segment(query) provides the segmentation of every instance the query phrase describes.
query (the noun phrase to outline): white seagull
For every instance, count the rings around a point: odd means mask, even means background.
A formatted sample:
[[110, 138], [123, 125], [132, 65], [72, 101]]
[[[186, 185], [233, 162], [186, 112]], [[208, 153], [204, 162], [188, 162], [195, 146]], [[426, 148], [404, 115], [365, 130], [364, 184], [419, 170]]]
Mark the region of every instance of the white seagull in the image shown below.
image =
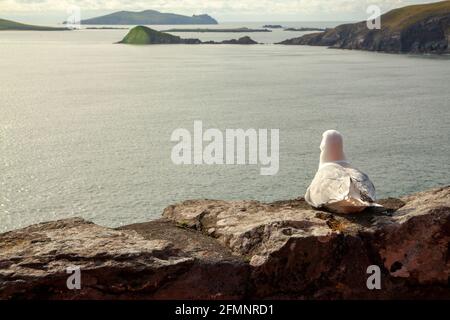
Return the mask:
[[305, 195], [305, 200], [312, 206], [316, 208], [324, 208], [335, 213], [358, 213], [370, 207], [375, 207], [382, 208], [382, 206], [376, 203], [376, 194], [374, 185], [366, 174], [351, 166], [345, 156], [343, 148], [343, 136], [337, 131], [333, 130], [329, 130], [323, 133], [323, 138], [320, 147], [321, 151], [319, 168], [314, 178]]

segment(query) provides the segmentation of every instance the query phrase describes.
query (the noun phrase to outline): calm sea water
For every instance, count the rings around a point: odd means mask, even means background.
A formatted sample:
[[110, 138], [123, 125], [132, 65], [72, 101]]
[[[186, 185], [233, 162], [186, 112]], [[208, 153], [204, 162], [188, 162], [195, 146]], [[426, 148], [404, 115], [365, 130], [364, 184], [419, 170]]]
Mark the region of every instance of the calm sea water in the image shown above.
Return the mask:
[[[164, 207], [175, 202], [193, 198], [252, 199], [267, 201], [293, 198], [303, 195], [317, 168], [321, 135], [325, 129], [338, 129], [345, 135], [347, 155], [354, 164], [369, 174], [376, 186], [380, 197], [398, 196], [450, 183], [450, 60], [445, 57], [394, 55], [310, 47], [266, 45], [248, 46], [188, 46], [184, 45], [130, 46], [113, 44], [124, 36], [128, 30], [85, 30], [74, 32], [0, 32], [0, 232], [43, 221], [79, 216], [107, 226], [116, 226], [158, 218]], [[202, 120], [205, 127], [220, 128], [280, 128], [280, 170], [277, 176], [259, 176], [259, 166], [176, 166], [172, 164], [170, 135], [176, 127], [192, 130], [194, 120]], [[251, 37], [261, 42], [272, 43], [301, 34], [278, 30], [271, 33], [251, 33]], [[232, 39], [243, 34], [179, 34], [185, 37], [198, 37], [204, 40]], [[246, 24], [255, 28], [263, 24]], [[301, 23], [289, 26], [309, 26]]]

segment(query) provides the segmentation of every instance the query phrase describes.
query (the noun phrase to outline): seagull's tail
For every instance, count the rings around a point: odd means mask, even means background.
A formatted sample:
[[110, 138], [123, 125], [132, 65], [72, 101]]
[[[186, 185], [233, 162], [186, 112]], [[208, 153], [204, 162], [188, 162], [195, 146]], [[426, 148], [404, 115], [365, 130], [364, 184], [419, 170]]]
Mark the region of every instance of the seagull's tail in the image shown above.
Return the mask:
[[370, 206], [367, 207], [373, 212], [376, 213], [383, 213], [387, 211], [387, 208], [377, 203], [370, 203]]
[[349, 198], [344, 200], [329, 204], [325, 206], [328, 210], [335, 213], [348, 214], [359, 213], [367, 209], [373, 210], [376, 213], [381, 213], [387, 210], [381, 205], [374, 202], [367, 202], [360, 199]]

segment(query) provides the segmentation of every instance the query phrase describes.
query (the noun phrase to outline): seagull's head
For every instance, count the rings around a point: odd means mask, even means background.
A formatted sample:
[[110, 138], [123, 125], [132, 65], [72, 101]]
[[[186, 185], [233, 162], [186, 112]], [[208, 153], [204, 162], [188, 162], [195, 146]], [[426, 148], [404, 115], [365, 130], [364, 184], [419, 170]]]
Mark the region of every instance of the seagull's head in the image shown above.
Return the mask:
[[328, 130], [323, 133], [322, 140], [320, 147], [321, 153], [320, 161], [320, 165], [331, 162], [347, 161], [344, 153], [343, 142], [343, 136], [338, 131], [334, 130]]

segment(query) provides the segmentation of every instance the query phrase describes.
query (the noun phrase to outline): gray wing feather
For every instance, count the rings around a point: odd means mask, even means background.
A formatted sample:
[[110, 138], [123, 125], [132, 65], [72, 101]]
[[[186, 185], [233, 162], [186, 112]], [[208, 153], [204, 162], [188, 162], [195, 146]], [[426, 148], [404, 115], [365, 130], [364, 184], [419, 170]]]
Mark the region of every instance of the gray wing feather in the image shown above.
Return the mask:
[[361, 199], [363, 201], [371, 203], [376, 201], [376, 191], [374, 185], [366, 174], [354, 168], [348, 167], [346, 169], [351, 179], [351, 185], [352, 183], [351, 189], [350, 196], [357, 199]]

